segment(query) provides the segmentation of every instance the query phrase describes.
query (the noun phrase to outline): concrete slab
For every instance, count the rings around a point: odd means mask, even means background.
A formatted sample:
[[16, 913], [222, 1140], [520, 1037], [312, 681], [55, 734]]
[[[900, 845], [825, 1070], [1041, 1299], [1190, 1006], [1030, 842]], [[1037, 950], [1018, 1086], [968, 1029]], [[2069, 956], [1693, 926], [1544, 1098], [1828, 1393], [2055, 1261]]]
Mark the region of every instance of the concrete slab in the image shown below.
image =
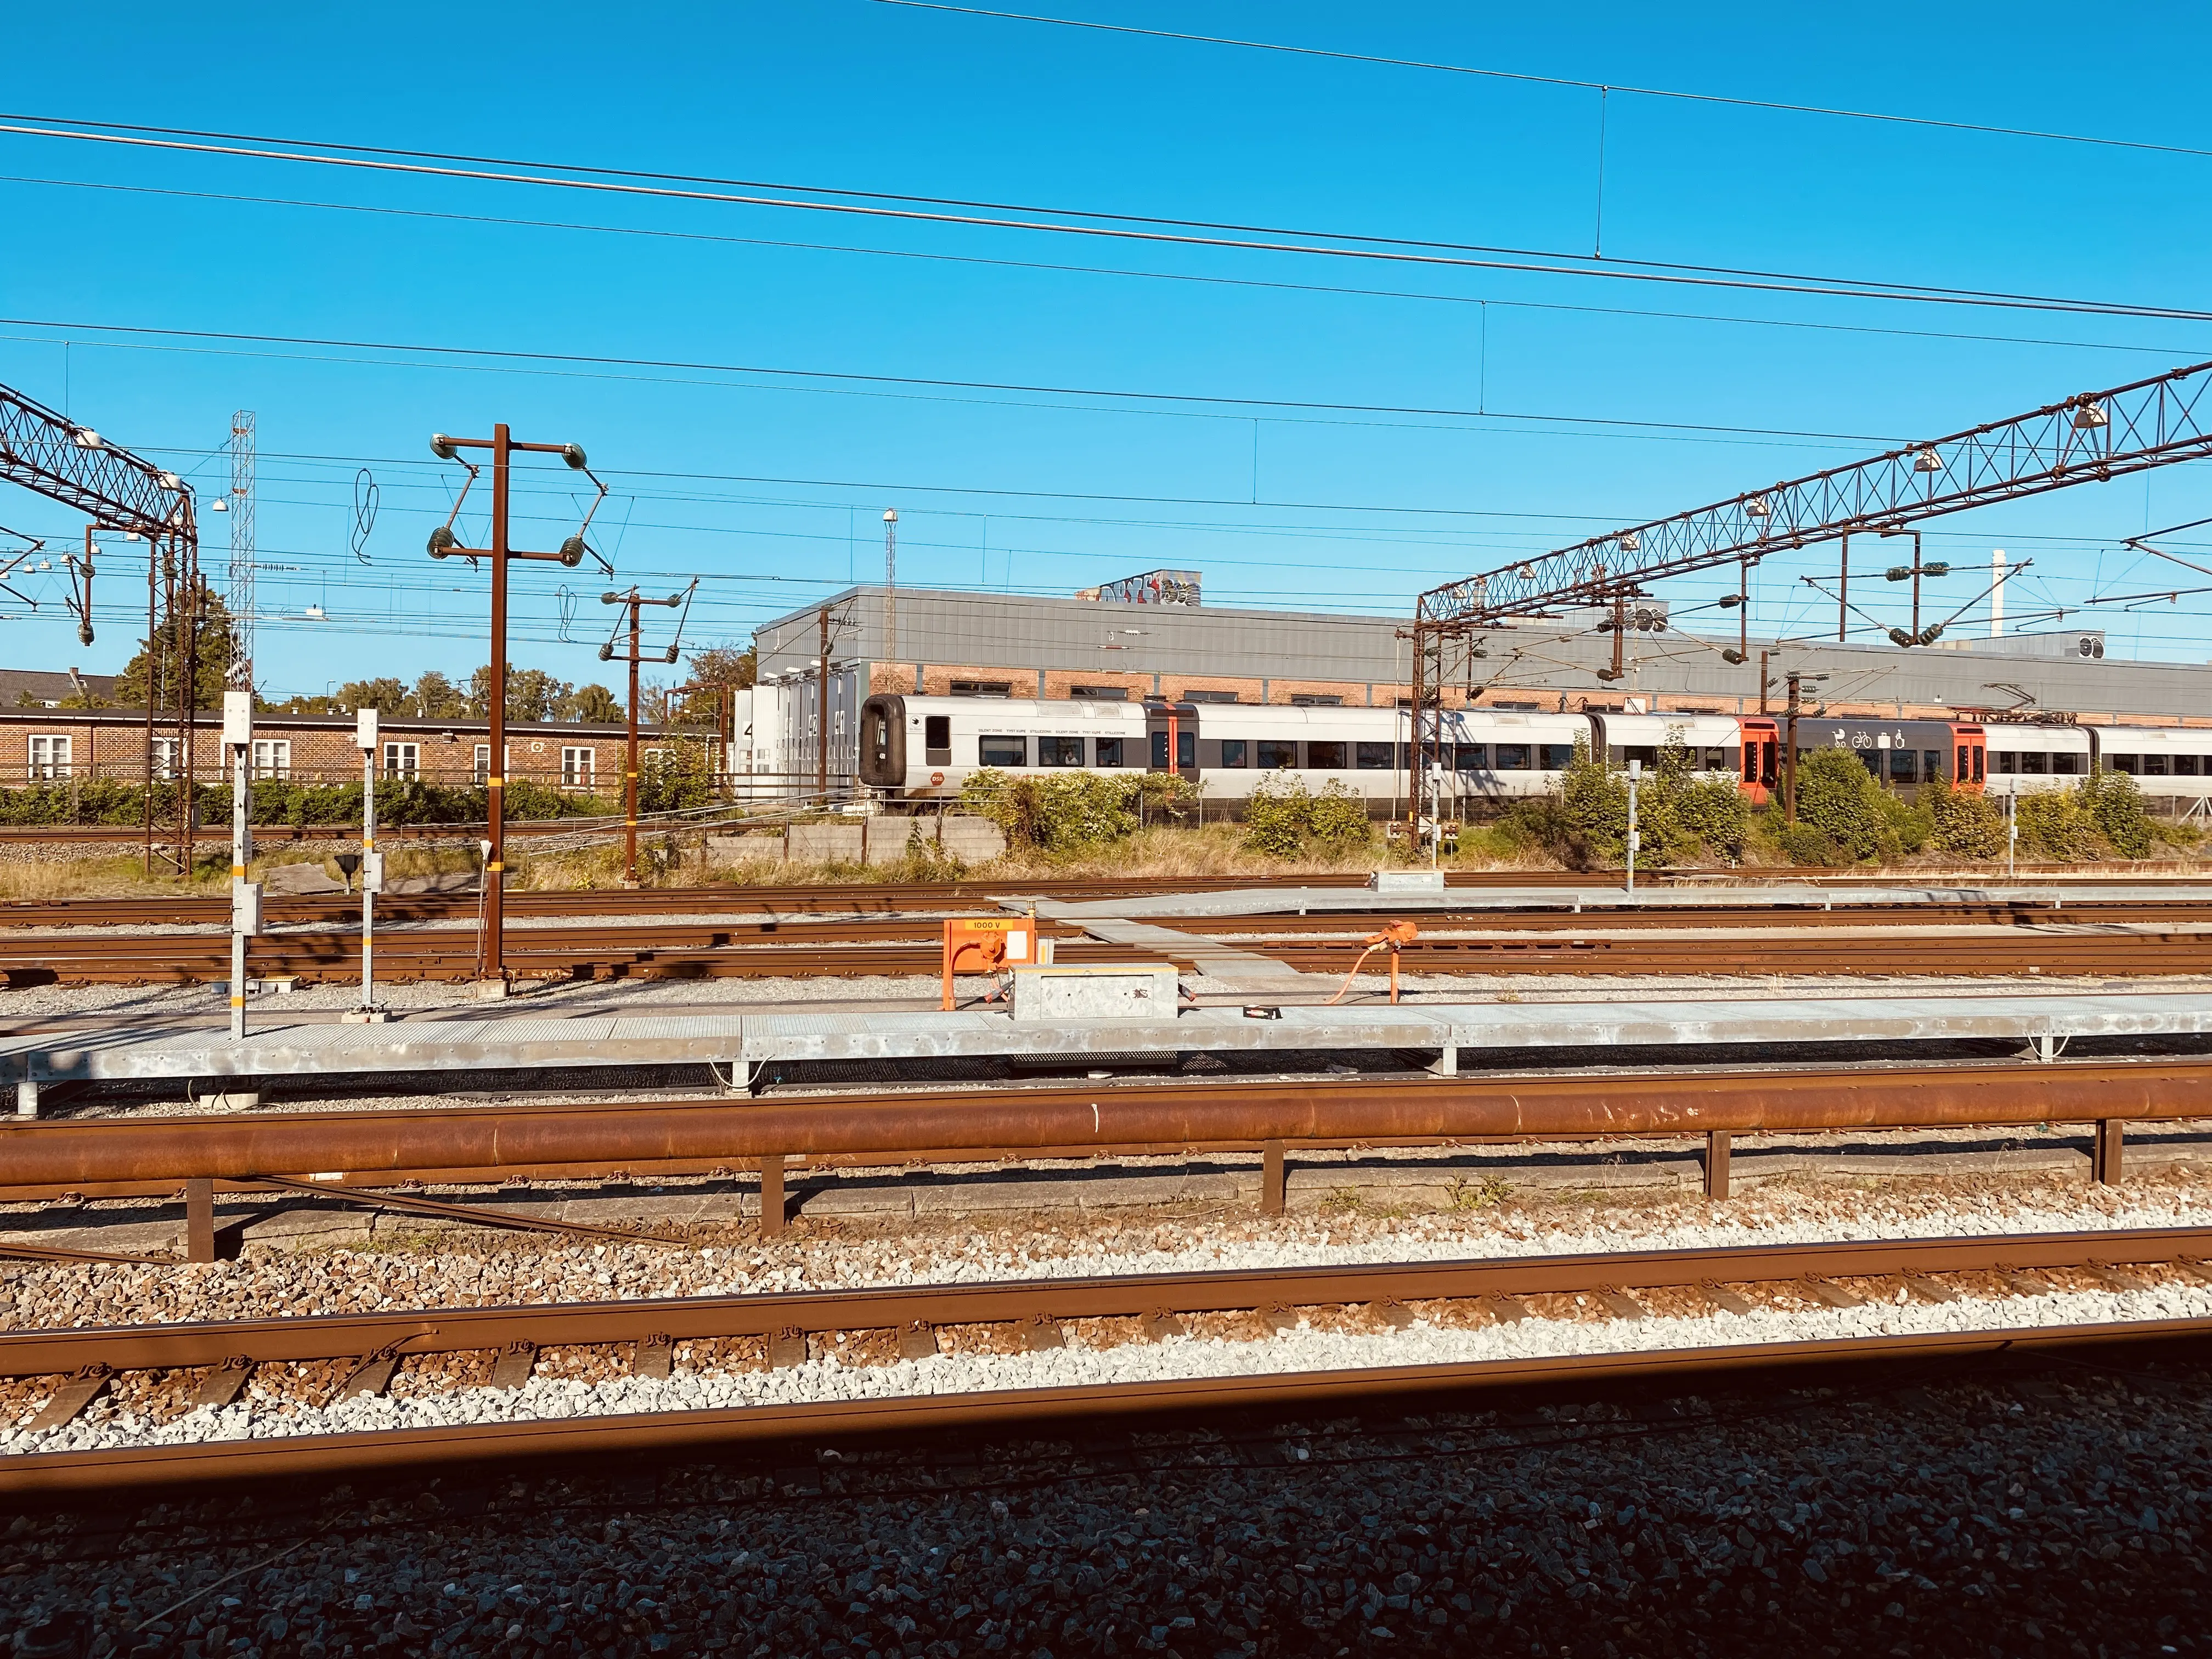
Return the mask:
[[1448, 1066], [1461, 1050], [1866, 1043], [1893, 1057], [1915, 1044], [1967, 1040], [2059, 1042], [2075, 1037], [2212, 1034], [2212, 999], [2201, 993], [2044, 992], [1910, 996], [1798, 997], [1285, 1007], [1278, 1018], [1252, 1018], [1237, 1007], [1188, 1008], [1174, 1018], [1017, 1023], [1002, 1012], [979, 1011], [434, 1021], [376, 1026], [295, 1023], [251, 1034], [240, 1043], [205, 1029], [122, 1028], [0, 1039], [0, 1083], [461, 1072], [807, 1061], [891, 1061], [983, 1057], [1078, 1060], [1115, 1054], [1405, 1050], [1438, 1052]]

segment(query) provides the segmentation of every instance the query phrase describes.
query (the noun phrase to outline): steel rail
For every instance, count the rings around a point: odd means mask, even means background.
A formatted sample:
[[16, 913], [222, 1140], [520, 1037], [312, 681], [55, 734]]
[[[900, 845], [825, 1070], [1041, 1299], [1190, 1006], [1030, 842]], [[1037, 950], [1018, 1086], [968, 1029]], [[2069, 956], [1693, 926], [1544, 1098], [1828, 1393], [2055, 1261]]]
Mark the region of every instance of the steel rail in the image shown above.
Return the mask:
[[[1618, 1314], [1640, 1314], [1626, 1291], [1695, 1287], [1720, 1306], [1719, 1287], [1778, 1283], [1834, 1288], [1834, 1281], [1901, 1279], [1926, 1286], [1933, 1274], [2088, 1269], [2110, 1284], [2109, 1264], [2168, 1263], [2202, 1280], [2212, 1229], [2172, 1229], [2051, 1235], [1744, 1246], [1729, 1249], [883, 1288], [580, 1304], [453, 1309], [187, 1325], [22, 1332], [0, 1336], [0, 1376], [77, 1377], [82, 1402], [114, 1370], [222, 1368], [240, 1378], [256, 1364], [630, 1343], [662, 1349], [684, 1340], [883, 1330], [928, 1334], [945, 1326], [1018, 1324], [1042, 1330], [1066, 1320], [1138, 1317], [1154, 1325], [1182, 1315], [1470, 1301], [1505, 1314], [1523, 1297], [1597, 1293]], [[1167, 1411], [1601, 1378], [2200, 1337], [2212, 1333], [2212, 1319], [2184, 1318], [1765, 1343], [1079, 1387], [491, 1424], [0, 1457], [0, 1491], [16, 1494], [143, 1485], [166, 1480], [386, 1467], [568, 1450], [632, 1449], [945, 1424]]]
[[907, 1091], [838, 1097], [678, 1098], [607, 1104], [0, 1121], [0, 1194], [307, 1173], [460, 1181], [501, 1171], [725, 1166], [788, 1157], [902, 1159], [918, 1153], [981, 1151], [1093, 1156], [1128, 1148], [1219, 1148], [1498, 1141], [2171, 1121], [2212, 1117], [2212, 1060], [2166, 1059], [1867, 1067], [1838, 1066], [1771, 1072], [1640, 1070], [1607, 1074], [1060, 1085], [1014, 1091]]

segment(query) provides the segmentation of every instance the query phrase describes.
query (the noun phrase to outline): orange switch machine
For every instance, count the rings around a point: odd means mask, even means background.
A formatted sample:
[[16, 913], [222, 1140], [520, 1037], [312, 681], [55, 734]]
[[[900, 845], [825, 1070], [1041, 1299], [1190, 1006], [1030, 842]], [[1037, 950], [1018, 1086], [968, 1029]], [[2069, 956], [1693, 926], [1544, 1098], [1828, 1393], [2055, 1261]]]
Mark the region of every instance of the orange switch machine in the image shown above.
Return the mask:
[[1030, 917], [968, 917], [948, 919], [944, 923], [942, 971], [942, 1007], [948, 1012], [955, 1007], [954, 983], [956, 970], [995, 974], [1012, 966], [1035, 964], [1041, 960], [1036, 919]]

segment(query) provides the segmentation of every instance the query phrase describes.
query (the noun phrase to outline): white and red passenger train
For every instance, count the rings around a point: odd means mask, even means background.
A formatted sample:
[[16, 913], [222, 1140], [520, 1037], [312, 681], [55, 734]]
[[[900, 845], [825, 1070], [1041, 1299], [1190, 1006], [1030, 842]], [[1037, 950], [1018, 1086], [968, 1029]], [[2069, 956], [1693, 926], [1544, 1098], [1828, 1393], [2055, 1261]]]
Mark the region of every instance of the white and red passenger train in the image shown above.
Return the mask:
[[[1198, 787], [1205, 800], [1237, 801], [1277, 772], [1294, 774], [1317, 793], [1333, 781], [1384, 811], [1403, 802], [1412, 732], [1407, 709], [1166, 702], [1055, 701], [878, 695], [866, 700], [860, 720], [860, 781], [890, 802], [951, 799], [978, 769], [1051, 776], [1070, 769], [1177, 774]], [[1962, 788], [2008, 793], [2063, 787], [2099, 768], [2135, 775], [2145, 793], [2184, 811], [2212, 797], [2212, 728], [2069, 726], [1800, 716], [1797, 750], [1847, 747], [1884, 783], [1906, 791], [1939, 776]], [[1689, 750], [1698, 775], [1730, 777], [1756, 802], [1778, 787], [1784, 726], [1780, 717], [1692, 713], [1548, 713], [1479, 708], [1444, 711], [1442, 750], [1432, 758], [1431, 789], [1461, 807], [1553, 792], [1579, 742], [1620, 766], [1633, 758], [1652, 767], [1662, 746], [1677, 740]]]

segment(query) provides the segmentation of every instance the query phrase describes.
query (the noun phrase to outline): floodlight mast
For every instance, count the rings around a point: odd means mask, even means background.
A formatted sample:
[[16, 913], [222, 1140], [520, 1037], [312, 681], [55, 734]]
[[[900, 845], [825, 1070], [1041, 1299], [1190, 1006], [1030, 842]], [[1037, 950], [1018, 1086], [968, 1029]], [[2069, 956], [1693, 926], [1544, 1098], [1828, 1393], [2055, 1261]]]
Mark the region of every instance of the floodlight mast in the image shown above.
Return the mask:
[[1919, 520], [2212, 455], [2212, 362], [2202, 362], [2100, 392], [2083, 392], [2039, 410], [1730, 498], [1692, 511], [1593, 538], [1550, 554], [1433, 588], [1419, 596], [1413, 624], [1413, 726], [1409, 765], [1409, 830], [1417, 834], [1425, 778], [1425, 752], [1441, 741], [1441, 686], [1435, 688], [1436, 717], [1429, 716], [1423, 666], [1428, 645], [1555, 608], [1607, 605], [1645, 594], [1649, 584], [1738, 559], [1801, 548], [1852, 532], [1897, 530]]

